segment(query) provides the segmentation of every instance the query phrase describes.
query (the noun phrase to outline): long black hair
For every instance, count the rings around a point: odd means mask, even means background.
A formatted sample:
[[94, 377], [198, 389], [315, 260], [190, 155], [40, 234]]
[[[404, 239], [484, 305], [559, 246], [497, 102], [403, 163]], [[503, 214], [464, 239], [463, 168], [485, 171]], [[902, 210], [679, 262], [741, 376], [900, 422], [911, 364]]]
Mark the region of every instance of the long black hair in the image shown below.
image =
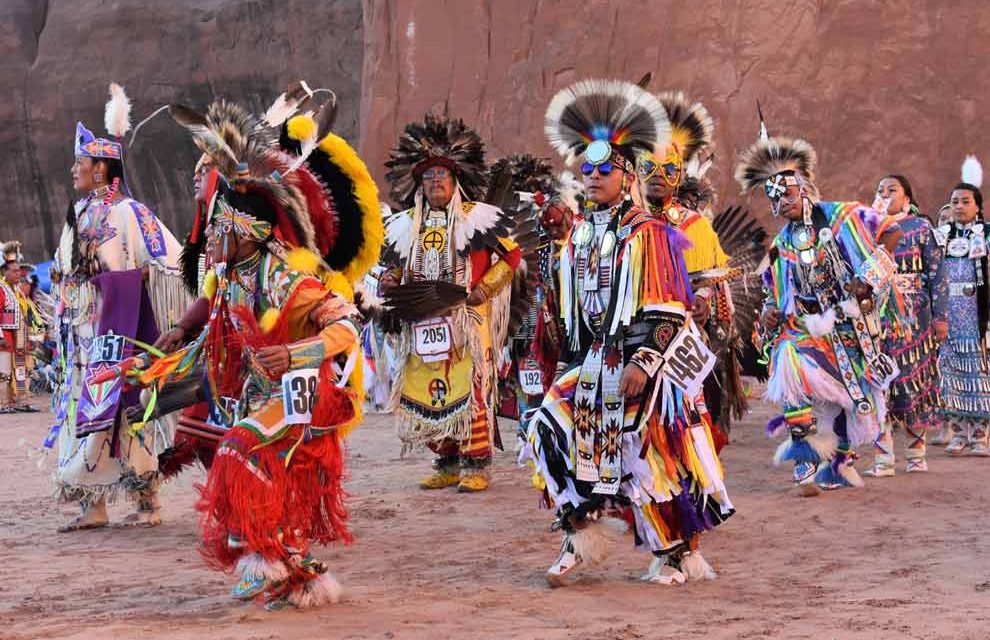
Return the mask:
[[969, 191], [972, 193], [974, 200], [978, 207], [978, 218], [982, 220], [984, 216], [983, 201], [983, 197], [979, 188], [972, 184], [965, 182], [958, 182], [952, 189], [949, 194], [949, 199], [951, 202], [951, 196], [954, 191], [961, 190]]
[[915, 202], [912, 187], [908, 179], [904, 176], [900, 174], [889, 173], [883, 176], [878, 180], [878, 184], [886, 179], [892, 179], [898, 182], [912, 203]]

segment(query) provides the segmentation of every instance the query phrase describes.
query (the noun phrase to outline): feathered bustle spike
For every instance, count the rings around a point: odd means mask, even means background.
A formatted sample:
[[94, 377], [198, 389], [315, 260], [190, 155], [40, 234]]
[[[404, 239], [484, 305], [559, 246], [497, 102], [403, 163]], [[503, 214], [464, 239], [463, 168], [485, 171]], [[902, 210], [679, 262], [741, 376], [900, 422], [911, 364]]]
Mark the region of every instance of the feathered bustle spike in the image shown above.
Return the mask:
[[970, 184], [980, 189], [983, 181], [983, 170], [980, 162], [975, 155], [967, 155], [962, 163], [961, 172], [961, 178], [963, 182]]
[[670, 124], [664, 108], [656, 98], [633, 83], [611, 80], [590, 79], [577, 82], [557, 93], [551, 101], [544, 118], [544, 129], [551, 146], [569, 161], [581, 154], [591, 141], [604, 140], [634, 152], [639, 149], [651, 151], [655, 148], [665, 148], [670, 142]]
[[690, 102], [682, 91], [666, 91], [657, 95], [658, 99], [665, 108], [672, 130], [672, 140], [685, 163], [695, 160], [698, 152], [705, 148], [711, 147], [714, 137], [714, 122], [708, 111], [700, 102]]
[[770, 177], [784, 171], [794, 171], [802, 174], [809, 183], [813, 183], [817, 159], [815, 149], [805, 140], [779, 137], [758, 141], [740, 155], [735, 172], [735, 178], [744, 193], [763, 187], [766, 180]]
[[109, 135], [119, 139], [123, 137], [130, 130], [131, 124], [130, 119], [131, 103], [122, 86], [112, 82], [109, 87], [110, 98], [106, 104], [105, 111], [105, 127]]

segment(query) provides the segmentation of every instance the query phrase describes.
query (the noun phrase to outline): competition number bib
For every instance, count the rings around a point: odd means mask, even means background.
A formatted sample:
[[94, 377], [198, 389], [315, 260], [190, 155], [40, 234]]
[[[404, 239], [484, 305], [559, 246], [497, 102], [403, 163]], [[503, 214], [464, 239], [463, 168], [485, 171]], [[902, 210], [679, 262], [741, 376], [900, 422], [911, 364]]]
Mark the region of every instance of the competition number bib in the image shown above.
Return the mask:
[[452, 333], [450, 323], [445, 319], [435, 319], [416, 323], [412, 327], [414, 338], [414, 353], [427, 362], [446, 360], [453, 347]]
[[282, 381], [284, 416], [286, 425], [303, 424], [309, 424], [312, 420], [312, 414], [317, 386], [319, 369], [315, 368], [307, 368], [289, 371], [282, 375]]
[[519, 380], [521, 388], [526, 395], [542, 395], [544, 392], [543, 375], [538, 363], [530, 361], [526, 361], [519, 367]]
[[101, 362], [116, 363], [120, 362], [123, 358], [125, 342], [124, 337], [114, 334], [99, 335], [93, 342], [90, 351], [90, 363], [96, 363]]
[[716, 365], [716, 356], [704, 343], [693, 321], [675, 337], [664, 355], [663, 375], [668, 378], [689, 397], [693, 399], [701, 393], [704, 380]]

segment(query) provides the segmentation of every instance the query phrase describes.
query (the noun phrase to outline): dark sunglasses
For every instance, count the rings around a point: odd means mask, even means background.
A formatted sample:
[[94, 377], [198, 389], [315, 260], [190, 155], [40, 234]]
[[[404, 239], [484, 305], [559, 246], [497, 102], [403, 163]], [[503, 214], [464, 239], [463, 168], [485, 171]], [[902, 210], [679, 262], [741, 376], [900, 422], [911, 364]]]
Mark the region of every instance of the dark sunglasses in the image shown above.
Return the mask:
[[597, 167], [600, 176], [607, 176], [616, 168], [614, 164], [610, 162], [605, 162], [605, 163], [594, 165], [590, 163], [583, 163], [581, 167], [582, 176], [590, 176]]

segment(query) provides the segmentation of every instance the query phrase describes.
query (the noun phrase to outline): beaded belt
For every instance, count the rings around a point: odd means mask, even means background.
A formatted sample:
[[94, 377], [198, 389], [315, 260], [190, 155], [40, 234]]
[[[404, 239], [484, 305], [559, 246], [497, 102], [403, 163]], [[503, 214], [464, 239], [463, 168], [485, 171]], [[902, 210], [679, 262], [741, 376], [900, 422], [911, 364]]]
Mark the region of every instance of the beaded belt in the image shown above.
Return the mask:
[[976, 284], [973, 282], [954, 282], [949, 284], [949, 292], [950, 296], [973, 296], [976, 292]]

